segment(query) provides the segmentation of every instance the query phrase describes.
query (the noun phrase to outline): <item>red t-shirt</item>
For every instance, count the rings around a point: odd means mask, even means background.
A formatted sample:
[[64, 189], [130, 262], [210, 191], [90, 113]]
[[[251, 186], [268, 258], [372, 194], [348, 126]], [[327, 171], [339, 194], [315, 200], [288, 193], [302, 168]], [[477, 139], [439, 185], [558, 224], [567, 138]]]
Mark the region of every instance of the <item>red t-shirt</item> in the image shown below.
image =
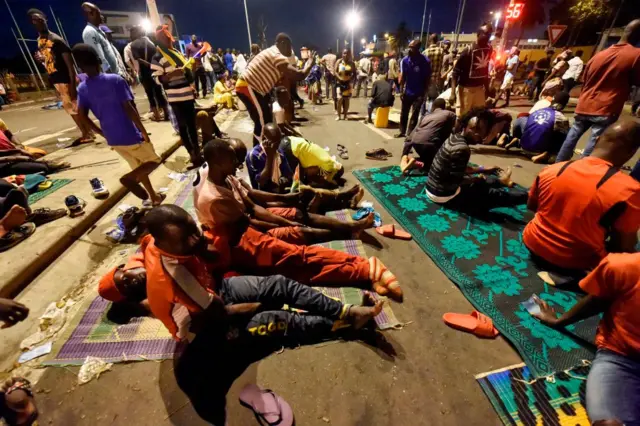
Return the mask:
[[12, 150], [16, 149], [14, 145], [11, 142], [6, 136], [3, 131], [0, 130], [0, 151], [3, 151]]
[[610, 254], [585, 278], [580, 283], [580, 287], [589, 294], [609, 300], [611, 304], [609, 308], [605, 313], [599, 325], [596, 340], [597, 348], [604, 348], [626, 356], [640, 357], [640, 253]]
[[571, 163], [558, 177], [559, 172], [566, 163], [558, 163], [541, 170], [529, 192], [530, 203], [538, 205], [535, 216], [524, 229], [523, 238], [525, 244], [532, 252], [555, 265], [569, 269], [588, 270], [595, 268], [607, 254], [605, 246], [606, 231], [599, 223], [604, 214], [620, 201], [626, 203], [626, 209], [613, 224], [614, 229], [622, 233], [636, 232], [640, 227], [640, 183], [626, 174], [617, 172], [597, 189], [598, 184], [609, 169], [612, 164], [595, 157], [588, 157]]
[[596, 54], [586, 65], [583, 79], [584, 83], [575, 112], [579, 114], [590, 115], [615, 116], [620, 114], [631, 90], [631, 85], [640, 85], [640, 49], [628, 44], [616, 44]]

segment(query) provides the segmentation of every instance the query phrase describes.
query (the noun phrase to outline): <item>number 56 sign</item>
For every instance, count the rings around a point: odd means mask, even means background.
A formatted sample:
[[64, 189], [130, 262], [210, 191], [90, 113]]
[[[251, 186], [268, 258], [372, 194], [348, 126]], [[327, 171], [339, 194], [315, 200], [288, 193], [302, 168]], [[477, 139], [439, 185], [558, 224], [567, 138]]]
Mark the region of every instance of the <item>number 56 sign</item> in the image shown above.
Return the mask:
[[506, 15], [506, 19], [511, 20], [516, 20], [520, 18], [524, 8], [524, 3], [517, 3], [511, 2], [513, 3], [510, 3], [507, 9]]

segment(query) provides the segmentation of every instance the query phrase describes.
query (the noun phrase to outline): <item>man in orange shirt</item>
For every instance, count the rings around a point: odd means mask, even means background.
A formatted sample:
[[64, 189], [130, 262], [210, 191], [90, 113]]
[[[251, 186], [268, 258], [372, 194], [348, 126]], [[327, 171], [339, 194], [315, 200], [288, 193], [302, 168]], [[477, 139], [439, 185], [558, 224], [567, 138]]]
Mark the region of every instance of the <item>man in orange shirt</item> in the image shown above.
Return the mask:
[[583, 276], [592, 269], [610, 252], [634, 252], [640, 223], [640, 183], [619, 170], [635, 153], [640, 145], [640, 122], [633, 120], [619, 122], [608, 128], [601, 137], [591, 156], [575, 161], [555, 164], [542, 170], [530, 190], [528, 201], [529, 209], [536, 212], [534, 219], [524, 228], [523, 240], [540, 266], [575, 277]]
[[[202, 233], [193, 219], [187, 212], [175, 205], [163, 205], [149, 212], [145, 219], [153, 239], [146, 246], [144, 252], [144, 263], [147, 274], [147, 295], [152, 314], [163, 322], [176, 340], [192, 342], [200, 332], [208, 336], [209, 330], [231, 326], [227, 332], [251, 335], [255, 337], [279, 336], [297, 340], [310, 337], [329, 337], [334, 330], [350, 325], [357, 329], [362, 327], [382, 311], [382, 301], [366, 300], [371, 306], [345, 305], [309, 287], [279, 275], [267, 277], [239, 276], [221, 279], [220, 274], [225, 270], [226, 258], [213, 246], [225, 247]], [[283, 310], [282, 305], [306, 311], [305, 314]]]
[[605, 129], [617, 120], [630, 93], [631, 87], [640, 85], [640, 48], [635, 47], [640, 41], [640, 18], [632, 21], [626, 26], [623, 35], [618, 43], [596, 54], [585, 66], [582, 91], [575, 112], [575, 121], [564, 142], [562, 147], [557, 156], [556, 163], [572, 159], [574, 149], [582, 135], [592, 127], [591, 136], [583, 152], [585, 157], [590, 155], [599, 137]]
[[540, 301], [540, 313], [535, 315], [540, 321], [552, 327], [563, 327], [597, 314], [604, 313], [597, 332], [596, 343], [598, 349], [587, 380], [586, 395], [587, 411], [591, 422], [614, 419], [626, 425], [640, 425], [640, 253], [632, 254], [610, 254], [578, 285], [588, 294], [568, 311], [559, 317], [545, 301]]

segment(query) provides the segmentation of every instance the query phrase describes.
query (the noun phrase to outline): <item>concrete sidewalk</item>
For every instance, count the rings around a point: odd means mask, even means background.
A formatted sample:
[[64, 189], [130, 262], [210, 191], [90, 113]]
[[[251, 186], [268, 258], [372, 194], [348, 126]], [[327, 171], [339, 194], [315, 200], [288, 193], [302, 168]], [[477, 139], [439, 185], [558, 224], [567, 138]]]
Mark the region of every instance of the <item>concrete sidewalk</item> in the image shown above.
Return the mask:
[[[6, 252], [2, 253], [4, 272], [0, 278], [0, 297], [13, 297], [87, 230], [107, 211], [125, 195], [126, 191], [119, 181], [120, 177], [130, 171], [128, 164], [102, 140], [102, 142], [61, 150], [47, 156], [48, 159], [67, 161], [72, 164], [72, 169], [49, 176], [54, 179], [66, 178], [75, 180], [34, 204], [33, 208], [48, 207], [54, 209], [65, 207], [64, 200], [70, 194], [86, 201], [85, 214], [76, 218], [65, 217], [40, 227], [36, 231], [29, 239]], [[179, 138], [175, 136], [169, 123], [144, 122], [149, 132], [157, 154], [165, 158], [179, 147]], [[95, 177], [102, 179], [111, 193], [107, 200], [97, 200], [91, 195], [92, 191], [89, 180]]]

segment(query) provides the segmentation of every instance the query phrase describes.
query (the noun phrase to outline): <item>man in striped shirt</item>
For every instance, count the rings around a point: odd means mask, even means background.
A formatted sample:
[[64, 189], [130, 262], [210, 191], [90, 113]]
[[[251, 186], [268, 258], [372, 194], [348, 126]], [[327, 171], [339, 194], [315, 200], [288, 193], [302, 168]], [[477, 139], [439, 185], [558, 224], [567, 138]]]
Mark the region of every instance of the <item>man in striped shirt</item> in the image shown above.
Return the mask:
[[281, 33], [276, 38], [276, 43], [269, 48], [262, 51], [254, 57], [238, 80], [236, 86], [236, 93], [240, 99], [246, 106], [251, 118], [254, 122], [254, 146], [261, 143], [264, 125], [273, 122], [273, 117], [270, 92], [281, 79], [285, 79], [290, 82], [296, 82], [305, 79], [311, 70], [315, 56], [315, 52], [310, 52], [308, 60], [303, 70], [299, 70], [289, 62], [289, 57], [293, 55], [291, 40], [288, 35]]
[[195, 95], [191, 83], [193, 79], [191, 71], [187, 66], [187, 59], [177, 50], [173, 46], [174, 39], [165, 25], [156, 32], [156, 36], [158, 51], [153, 58], [151, 65], [152, 74], [163, 87], [172, 110], [177, 120], [179, 133], [183, 144], [189, 153], [194, 167], [199, 167], [203, 162], [199, 146], [196, 124]]
[[[497, 207], [510, 207], [522, 204], [526, 204], [528, 196], [526, 191], [513, 188], [507, 191], [504, 186], [512, 187], [514, 183], [510, 180], [511, 172], [508, 168], [504, 173], [497, 167], [484, 168], [469, 165], [471, 151], [469, 145], [481, 143], [488, 133], [491, 126], [492, 115], [490, 111], [485, 109], [473, 109], [460, 120], [461, 133], [453, 133], [438, 151], [429, 170], [428, 180], [426, 186], [426, 196], [435, 203], [443, 204], [455, 210], [460, 210], [470, 213], [481, 213]], [[500, 176], [493, 176], [494, 172], [500, 172]]]

